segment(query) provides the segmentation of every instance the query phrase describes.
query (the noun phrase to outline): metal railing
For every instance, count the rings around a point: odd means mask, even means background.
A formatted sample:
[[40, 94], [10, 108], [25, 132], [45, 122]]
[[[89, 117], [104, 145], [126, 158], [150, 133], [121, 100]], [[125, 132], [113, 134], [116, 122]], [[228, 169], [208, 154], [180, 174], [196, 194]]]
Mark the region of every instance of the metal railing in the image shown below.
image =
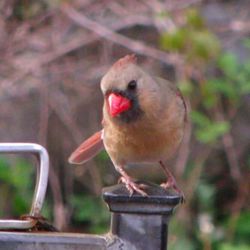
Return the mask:
[[[0, 220], [0, 250], [16, 249], [21, 250], [40, 250], [44, 249], [49, 250], [64, 250], [68, 249], [77, 250], [114, 250], [118, 249], [125, 250], [162, 250], [167, 249], [167, 233], [169, 220], [174, 208], [181, 202], [181, 197], [177, 194], [168, 192], [157, 185], [148, 183], [146, 192], [150, 195], [146, 197], [135, 194], [132, 196], [129, 195], [124, 185], [121, 184], [109, 187], [103, 189], [103, 199], [107, 204], [111, 212], [111, 222], [110, 231], [104, 235], [93, 235], [57, 232], [35, 232], [31, 230], [43, 216], [40, 214], [46, 191], [48, 179], [49, 165], [49, 159], [46, 149], [37, 144], [27, 143], [0, 143], [0, 153], [30, 153], [39, 156], [39, 166], [37, 169], [37, 181], [30, 213], [21, 220]], [[29, 233], [26, 229], [31, 229]]]
[[48, 179], [49, 167], [49, 158], [46, 149], [40, 145], [32, 143], [0, 143], [0, 153], [12, 153], [16, 154], [21, 153], [28, 153], [33, 154], [39, 157], [39, 168], [37, 171], [37, 181], [32, 204], [30, 212], [26, 217], [26, 219], [20, 220], [0, 220], [0, 229], [28, 229], [34, 226], [36, 222], [31, 218], [39, 215], [42, 207], [46, 192]]

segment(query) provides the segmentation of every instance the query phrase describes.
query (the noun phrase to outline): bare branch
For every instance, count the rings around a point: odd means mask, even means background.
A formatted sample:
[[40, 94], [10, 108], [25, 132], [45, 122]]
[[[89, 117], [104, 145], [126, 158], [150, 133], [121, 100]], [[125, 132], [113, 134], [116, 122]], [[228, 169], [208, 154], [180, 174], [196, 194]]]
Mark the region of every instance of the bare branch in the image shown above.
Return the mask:
[[79, 25], [113, 42], [123, 46], [139, 54], [148, 56], [167, 64], [174, 64], [179, 63], [181, 59], [178, 55], [174, 54], [169, 54], [155, 48], [145, 45], [143, 42], [137, 41], [119, 34], [96, 22], [91, 20], [68, 5], [64, 5], [61, 9], [63, 13], [65, 13], [69, 18], [73, 20]]
[[[222, 141], [224, 149], [226, 154], [230, 169], [230, 173], [232, 177], [236, 180], [240, 180], [241, 179], [241, 175], [239, 163], [237, 155], [234, 144], [234, 140], [230, 132], [231, 131], [227, 131], [222, 137]], [[219, 104], [216, 110], [216, 114], [215, 112], [216, 117], [219, 121], [224, 122], [226, 121], [226, 119], [222, 110], [222, 108], [220, 104]]]
[[[30, 74], [32, 74], [38, 70], [42, 67], [66, 54], [89, 44], [90, 44], [99, 39], [99, 36], [93, 34], [87, 35], [85, 34], [81, 36], [72, 40], [66, 44], [60, 44], [56, 45], [54, 50], [40, 56], [25, 67], [22, 71], [18, 72], [10, 79], [4, 79], [2, 82], [1, 88], [6, 90], [8, 93], [12, 89], [12, 85], [16, 83], [16, 82], [20, 82], [23, 78]], [[136, 25], [149, 25], [147, 26], [153, 25], [152, 19], [141, 15], [137, 16], [131, 16], [123, 19], [110, 25], [113, 30], [119, 30], [130, 27]], [[26, 91], [22, 88], [21, 92], [16, 91], [16, 95], [21, 96], [25, 95]]]

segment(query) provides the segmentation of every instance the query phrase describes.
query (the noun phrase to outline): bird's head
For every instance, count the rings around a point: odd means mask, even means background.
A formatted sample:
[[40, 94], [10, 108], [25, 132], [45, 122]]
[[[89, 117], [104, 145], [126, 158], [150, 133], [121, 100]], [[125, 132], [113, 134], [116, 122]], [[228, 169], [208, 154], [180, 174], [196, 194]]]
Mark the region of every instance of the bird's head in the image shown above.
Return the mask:
[[126, 122], [130, 122], [136, 120], [144, 113], [142, 104], [143, 102], [143, 93], [148, 92], [146, 91], [152, 87], [146, 87], [148, 81], [149, 76], [137, 65], [137, 60], [135, 55], [127, 55], [116, 62], [102, 79], [101, 83], [101, 87], [105, 100], [105, 106], [110, 116], [115, 119], [117, 118]]

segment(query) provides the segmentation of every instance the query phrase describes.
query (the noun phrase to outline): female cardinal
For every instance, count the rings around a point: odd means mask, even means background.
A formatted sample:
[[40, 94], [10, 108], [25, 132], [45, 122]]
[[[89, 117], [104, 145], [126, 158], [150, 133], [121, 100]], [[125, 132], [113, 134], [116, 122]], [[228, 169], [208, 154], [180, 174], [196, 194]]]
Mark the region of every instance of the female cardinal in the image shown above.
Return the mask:
[[124, 169], [125, 165], [131, 163], [146, 163], [159, 162], [167, 177], [167, 181], [161, 185], [165, 188], [171, 187], [181, 193], [176, 184], [174, 177], [164, 165], [163, 162], [174, 154], [182, 140], [186, 118], [186, 105], [180, 93], [176, 87], [168, 81], [158, 77], [151, 76], [140, 68], [137, 64], [137, 60], [135, 55], [127, 55], [116, 62], [101, 80], [101, 89], [104, 96], [103, 117], [103, 129], [92, 136], [81, 144], [70, 156], [69, 162], [73, 164], [81, 164], [87, 161], [96, 155], [104, 147], [109, 155], [116, 169], [121, 175], [121, 181], [125, 184], [131, 195], [135, 191], [145, 196], [144, 186], [134, 182]]

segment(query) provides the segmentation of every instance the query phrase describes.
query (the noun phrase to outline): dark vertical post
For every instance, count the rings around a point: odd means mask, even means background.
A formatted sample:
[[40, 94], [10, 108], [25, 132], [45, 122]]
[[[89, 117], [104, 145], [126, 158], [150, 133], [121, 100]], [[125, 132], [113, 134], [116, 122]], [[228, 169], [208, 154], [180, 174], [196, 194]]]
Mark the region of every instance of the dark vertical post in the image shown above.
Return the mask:
[[135, 250], [163, 250], [167, 249], [167, 233], [169, 220], [174, 208], [181, 202], [181, 198], [178, 194], [172, 193], [156, 185], [147, 183], [146, 191], [148, 196], [144, 197], [135, 193], [131, 197], [128, 193], [124, 185], [118, 185], [106, 188], [103, 191], [103, 197], [109, 208], [112, 213], [111, 230], [110, 240], [108, 243], [108, 249]]

